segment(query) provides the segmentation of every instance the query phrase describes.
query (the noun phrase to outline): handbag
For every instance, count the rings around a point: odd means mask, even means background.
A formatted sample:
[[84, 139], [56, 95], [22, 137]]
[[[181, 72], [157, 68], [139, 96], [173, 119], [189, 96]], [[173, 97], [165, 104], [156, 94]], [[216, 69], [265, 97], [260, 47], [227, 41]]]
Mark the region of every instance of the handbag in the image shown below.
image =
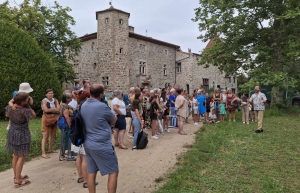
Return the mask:
[[47, 118], [47, 116], [45, 120], [45, 125], [51, 127], [58, 125], [57, 124], [57, 117], [51, 117]]
[[68, 126], [64, 116], [60, 116], [57, 122], [57, 125], [59, 129], [63, 130], [68, 128]]

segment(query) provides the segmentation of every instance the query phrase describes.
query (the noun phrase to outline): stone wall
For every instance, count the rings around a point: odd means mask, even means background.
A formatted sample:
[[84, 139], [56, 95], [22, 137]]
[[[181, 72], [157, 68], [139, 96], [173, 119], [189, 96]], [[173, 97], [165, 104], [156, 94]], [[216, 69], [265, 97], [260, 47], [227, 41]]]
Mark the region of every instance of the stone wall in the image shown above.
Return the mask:
[[[173, 48], [133, 38], [129, 38], [129, 43], [130, 47], [129, 51], [130, 55], [129, 59], [130, 71], [130, 86], [147, 86], [150, 88], [154, 88], [163, 87], [167, 84], [174, 85], [175, 75], [175, 48]], [[139, 71], [140, 62], [145, 62], [146, 66], [146, 70], [145, 74], [140, 74]], [[149, 84], [142, 84], [142, 79], [149, 78], [151, 75], [151, 80]], [[164, 65], [166, 65], [167, 75], [164, 75]]]
[[[103, 83], [108, 82], [108, 89], [111, 90], [119, 89], [122, 90], [126, 90], [129, 86], [129, 74], [128, 57], [129, 51], [128, 47], [129, 41], [128, 19], [129, 15], [128, 14], [116, 11], [107, 11], [109, 12], [98, 13], [98, 30], [97, 34], [98, 50], [99, 65], [98, 76], [98, 81]], [[108, 22], [106, 22], [106, 18], [108, 18]], [[120, 20], [122, 20], [122, 24], [120, 24]]]

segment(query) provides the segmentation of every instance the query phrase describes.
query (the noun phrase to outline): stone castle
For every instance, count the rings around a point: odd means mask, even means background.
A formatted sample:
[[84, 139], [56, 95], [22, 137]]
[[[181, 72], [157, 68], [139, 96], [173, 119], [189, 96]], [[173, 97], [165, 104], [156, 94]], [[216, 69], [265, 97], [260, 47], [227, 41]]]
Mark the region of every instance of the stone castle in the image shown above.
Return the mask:
[[[121, 90], [125, 93], [128, 93], [130, 87], [135, 86], [154, 88], [165, 87], [169, 85], [179, 84], [183, 89], [187, 89], [191, 94], [201, 83], [206, 90], [219, 85], [223, 88], [231, 88], [236, 89], [237, 83], [235, 77], [226, 77], [215, 67], [205, 68], [196, 64], [201, 59], [201, 55], [192, 53], [190, 49], [186, 52], [181, 51], [180, 46], [135, 33], [133, 27], [129, 25], [129, 21], [130, 13], [115, 8], [111, 7], [105, 10], [96, 12], [97, 28], [97, 33], [88, 34], [80, 38], [82, 42], [82, 49], [79, 55], [72, 62], [76, 74], [78, 79], [90, 79], [92, 83], [101, 83], [108, 87], [106, 88], [112, 91], [117, 89]], [[211, 46], [211, 41], [207, 46]]]

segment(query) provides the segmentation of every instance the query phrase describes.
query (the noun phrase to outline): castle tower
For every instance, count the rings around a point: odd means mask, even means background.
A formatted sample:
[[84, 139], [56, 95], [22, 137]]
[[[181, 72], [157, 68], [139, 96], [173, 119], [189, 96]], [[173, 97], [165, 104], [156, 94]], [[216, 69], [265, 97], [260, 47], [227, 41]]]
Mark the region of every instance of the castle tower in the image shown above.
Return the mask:
[[97, 36], [98, 58], [99, 65], [98, 78], [99, 82], [104, 84], [108, 89], [113, 91], [117, 89], [127, 92], [129, 89], [129, 65], [128, 61], [129, 51], [129, 18], [130, 14], [121, 10], [115, 9], [112, 5], [110, 8], [105, 10], [96, 12], [96, 18], [98, 22]]

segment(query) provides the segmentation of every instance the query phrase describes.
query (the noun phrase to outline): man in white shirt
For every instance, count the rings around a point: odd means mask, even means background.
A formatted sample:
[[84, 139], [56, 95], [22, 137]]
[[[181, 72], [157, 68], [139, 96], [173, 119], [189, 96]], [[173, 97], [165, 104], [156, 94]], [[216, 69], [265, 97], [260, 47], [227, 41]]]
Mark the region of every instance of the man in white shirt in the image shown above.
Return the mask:
[[267, 100], [267, 99], [264, 93], [260, 92], [260, 88], [259, 86], [255, 86], [255, 93], [253, 94], [252, 95], [249, 100], [251, 102], [253, 102], [253, 106], [255, 115], [255, 119], [258, 123], [258, 127], [255, 133], [259, 133], [263, 132], [262, 123], [263, 119], [263, 115], [265, 108], [265, 104]]

